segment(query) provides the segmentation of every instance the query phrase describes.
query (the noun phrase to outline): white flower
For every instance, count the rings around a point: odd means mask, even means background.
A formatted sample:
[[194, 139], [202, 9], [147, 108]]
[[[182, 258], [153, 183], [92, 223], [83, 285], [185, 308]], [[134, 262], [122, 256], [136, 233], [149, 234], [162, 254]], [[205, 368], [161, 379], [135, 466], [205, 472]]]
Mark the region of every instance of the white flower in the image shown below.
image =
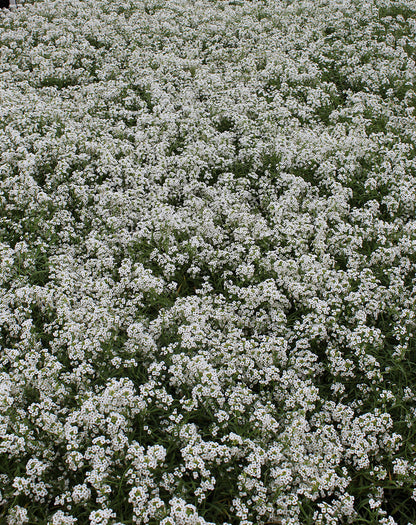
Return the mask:
[[48, 525], [72, 525], [78, 521], [75, 517], [69, 515], [62, 511], [58, 511], [53, 514], [51, 521], [48, 522]]
[[409, 472], [409, 468], [410, 466], [408, 461], [401, 458], [396, 458], [393, 463], [393, 472], [398, 475], [401, 476], [405, 476], [410, 473]]
[[9, 514], [7, 518], [7, 524], [10, 525], [23, 525], [30, 522], [29, 521], [28, 513], [27, 509], [22, 507], [18, 505], [15, 505], [9, 512]]
[[104, 509], [99, 509], [101, 510], [91, 512], [89, 516], [89, 523], [92, 525], [108, 525], [111, 519], [116, 517], [116, 513], [111, 510], [111, 509], [106, 508]]
[[83, 484], [78, 484], [73, 487], [72, 492], [72, 499], [75, 504], [77, 504], [83, 501], [88, 501], [91, 497], [91, 491], [87, 485]]

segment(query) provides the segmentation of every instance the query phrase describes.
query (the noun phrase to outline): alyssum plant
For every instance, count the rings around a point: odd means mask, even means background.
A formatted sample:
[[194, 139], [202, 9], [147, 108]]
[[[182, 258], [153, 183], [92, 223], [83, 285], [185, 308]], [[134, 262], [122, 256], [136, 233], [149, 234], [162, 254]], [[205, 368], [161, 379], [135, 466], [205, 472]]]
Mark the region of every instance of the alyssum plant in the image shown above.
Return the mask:
[[416, 522], [416, 371], [416, 220], [415, 84], [416, 10], [411, 0], [276, 0], [56, 1], [28, 1], [16, 11], [0, 11], [0, 520], [4, 524], [85, 525], [248, 525], [411, 524]]

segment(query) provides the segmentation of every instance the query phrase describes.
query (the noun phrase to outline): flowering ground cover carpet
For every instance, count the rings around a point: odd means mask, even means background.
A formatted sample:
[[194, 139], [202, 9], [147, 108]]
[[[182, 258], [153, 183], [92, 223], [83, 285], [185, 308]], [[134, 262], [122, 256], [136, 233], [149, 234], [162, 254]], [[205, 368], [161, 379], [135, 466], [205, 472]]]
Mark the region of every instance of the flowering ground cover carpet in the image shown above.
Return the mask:
[[416, 519], [416, 6], [414, 0], [27, 0], [0, 12], [0, 523], [7, 525], [415, 525]]

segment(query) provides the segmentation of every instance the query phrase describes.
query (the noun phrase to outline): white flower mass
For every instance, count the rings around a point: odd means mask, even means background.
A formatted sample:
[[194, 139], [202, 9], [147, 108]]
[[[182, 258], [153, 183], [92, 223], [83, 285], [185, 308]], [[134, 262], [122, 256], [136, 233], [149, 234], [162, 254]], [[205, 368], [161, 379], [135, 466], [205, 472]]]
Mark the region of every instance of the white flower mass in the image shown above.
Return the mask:
[[409, 0], [26, 0], [13, 9], [0, 9], [0, 522], [9, 525], [257, 525], [416, 524], [416, 4]]

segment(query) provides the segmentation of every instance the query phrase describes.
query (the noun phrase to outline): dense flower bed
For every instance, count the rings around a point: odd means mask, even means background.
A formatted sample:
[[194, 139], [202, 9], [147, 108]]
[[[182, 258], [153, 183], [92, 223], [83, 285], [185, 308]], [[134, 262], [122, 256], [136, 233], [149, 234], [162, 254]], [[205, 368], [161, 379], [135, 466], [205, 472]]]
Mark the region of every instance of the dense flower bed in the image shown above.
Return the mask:
[[416, 9], [413, 0], [89, 0], [49, 0], [22, 4], [17, 10], [0, 12], [0, 491], [0, 522], [9, 524], [92, 525], [313, 524], [416, 524], [416, 143]]

